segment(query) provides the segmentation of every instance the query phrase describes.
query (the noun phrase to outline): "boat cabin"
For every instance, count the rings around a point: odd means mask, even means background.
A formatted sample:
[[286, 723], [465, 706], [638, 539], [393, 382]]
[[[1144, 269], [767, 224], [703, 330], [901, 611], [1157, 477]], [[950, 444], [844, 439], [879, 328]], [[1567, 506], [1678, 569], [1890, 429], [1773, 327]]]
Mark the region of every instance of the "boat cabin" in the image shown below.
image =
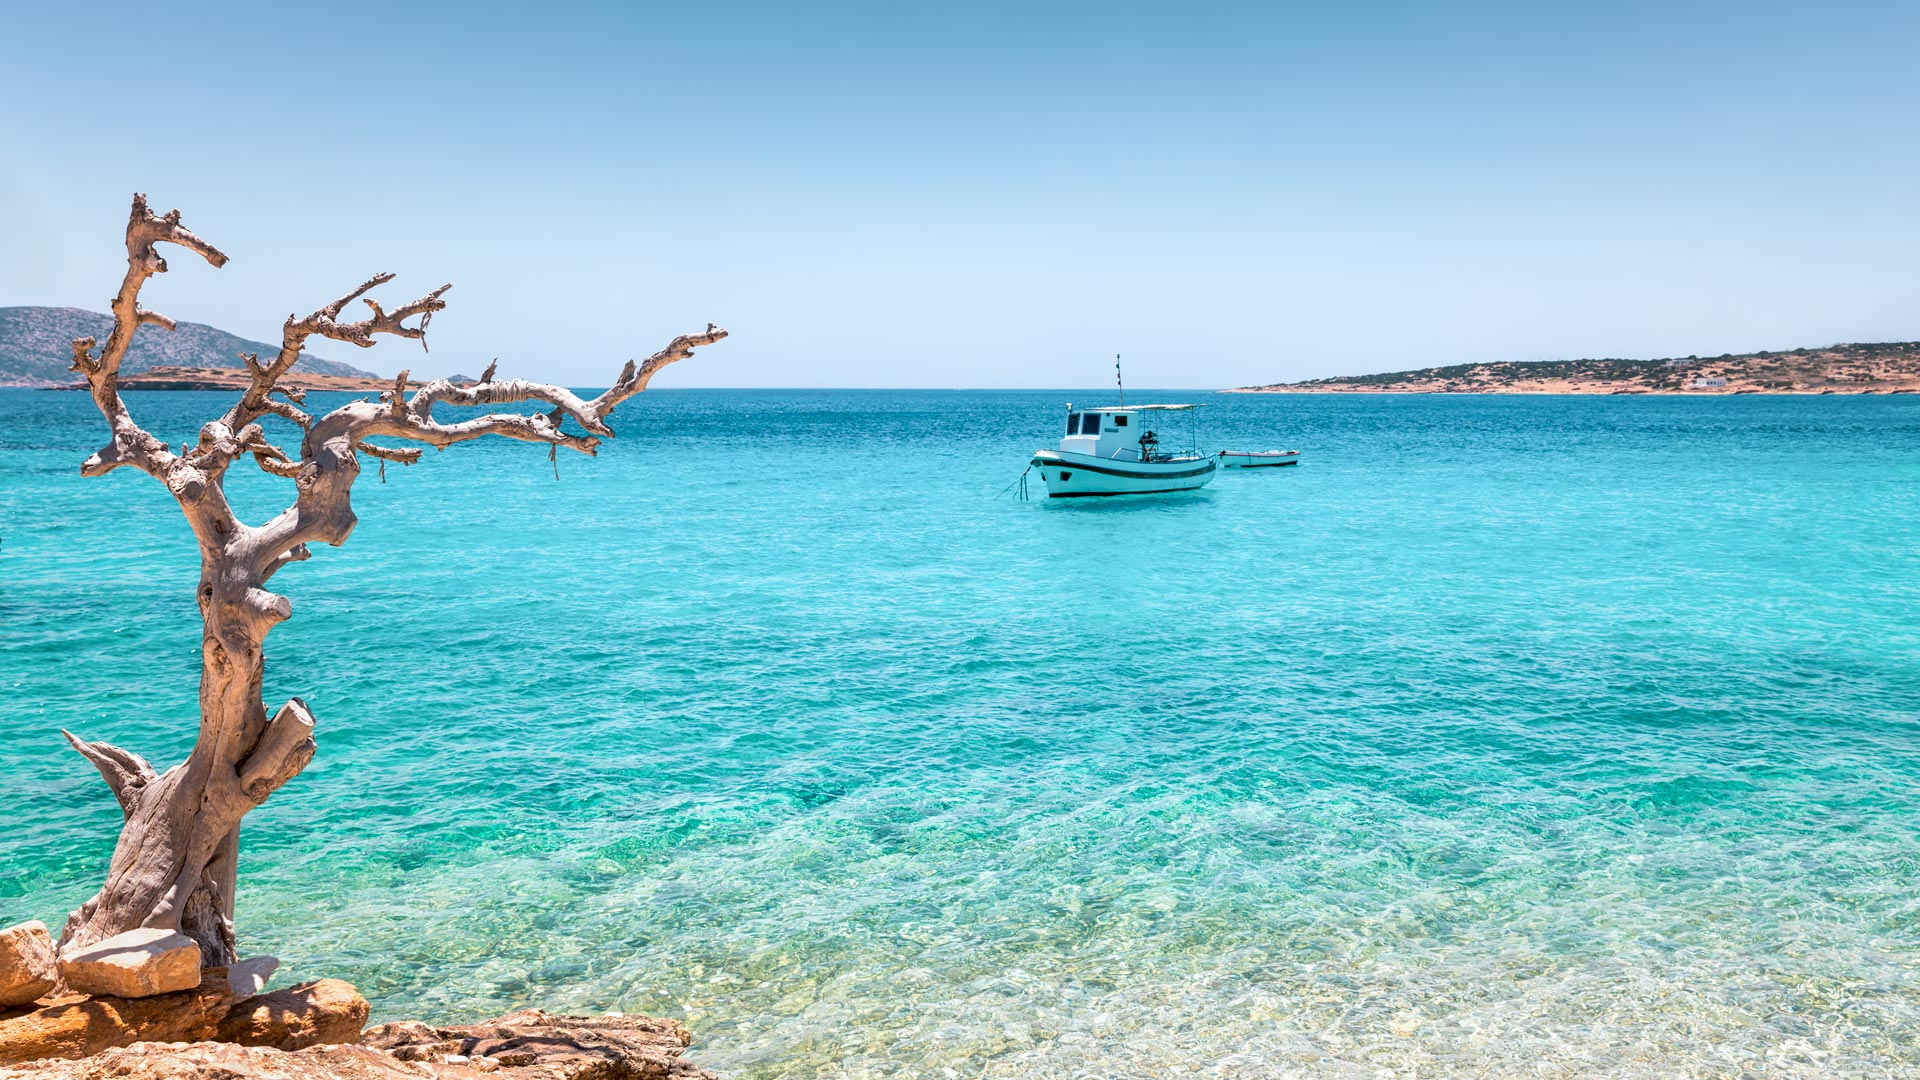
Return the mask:
[[1152, 418], [1143, 414], [1160, 411], [1193, 409], [1193, 405], [1157, 405], [1075, 408], [1068, 404], [1065, 435], [1059, 445], [1059, 452], [1122, 460], [1139, 461], [1168, 451], [1155, 439], [1149, 439], [1143, 448], [1142, 438], [1152, 433]]

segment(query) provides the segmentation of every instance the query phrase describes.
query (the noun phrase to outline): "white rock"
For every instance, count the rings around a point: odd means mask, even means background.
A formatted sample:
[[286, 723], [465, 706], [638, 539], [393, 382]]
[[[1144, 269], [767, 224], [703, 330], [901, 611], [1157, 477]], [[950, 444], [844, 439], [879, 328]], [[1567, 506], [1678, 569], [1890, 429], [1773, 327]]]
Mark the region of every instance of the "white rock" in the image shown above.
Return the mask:
[[469, 1063], [469, 1057], [457, 1054], [446, 1054], [443, 1059], [444, 1063], [450, 1065], [464, 1065]]
[[278, 966], [278, 959], [271, 956], [258, 956], [237, 961], [227, 968], [228, 981], [237, 1002], [260, 994]]
[[158, 928], [140, 928], [111, 937], [88, 947], [70, 951], [60, 958], [60, 971], [67, 985], [75, 991], [92, 995], [139, 998], [198, 987], [201, 975], [201, 952], [196, 942], [177, 932]]
[[44, 924], [36, 920], [0, 930], [0, 1008], [29, 1003], [52, 991], [57, 984], [59, 972], [57, 959], [51, 938]]

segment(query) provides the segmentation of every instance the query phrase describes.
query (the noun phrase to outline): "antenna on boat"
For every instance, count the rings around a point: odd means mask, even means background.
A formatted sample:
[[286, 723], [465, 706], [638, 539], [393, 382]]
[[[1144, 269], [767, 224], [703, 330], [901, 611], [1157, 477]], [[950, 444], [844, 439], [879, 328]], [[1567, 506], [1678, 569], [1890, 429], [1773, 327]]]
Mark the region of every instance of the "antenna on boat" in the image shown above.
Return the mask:
[[1119, 404], [1124, 407], [1124, 385], [1120, 362], [1121, 358], [1120, 354], [1116, 354], [1116, 382], [1119, 389]]

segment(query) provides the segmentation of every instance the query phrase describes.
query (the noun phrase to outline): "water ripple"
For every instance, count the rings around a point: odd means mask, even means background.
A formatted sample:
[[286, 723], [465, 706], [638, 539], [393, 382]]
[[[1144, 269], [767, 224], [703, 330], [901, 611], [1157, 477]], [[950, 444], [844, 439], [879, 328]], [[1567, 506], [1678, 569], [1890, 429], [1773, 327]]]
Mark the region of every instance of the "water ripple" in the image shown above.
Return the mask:
[[[1086, 506], [993, 500], [1057, 415], [1059, 394], [665, 392], [647, 394], [600, 460], [550, 464], [525, 446], [472, 446], [363, 486], [354, 540], [277, 578], [296, 608], [270, 644], [269, 697], [305, 696], [320, 715], [320, 756], [248, 823], [238, 922], [249, 945], [288, 958], [287, 978], [342, 975], [369, 993], [379, 1016], [475, 1017], [518, 1005], [649, 1011], [686, 1018], [703, 1062], [737, 1077], [1579, 1076], [1584, 1077], [1919, 1075], [1920, 807], [1920, 409], [1912, 399], [1223, 399], [1213, 411], [1215, 442], [1304, 445], [1310, 460], [1279, 475], [1227, 475], [1196, 497]], [[171, 761], [191, 739], [197, 663], [188, 534], [152, 483], [74, 475], [99, 435], [77, 396], [0, 391], [0, 761], [11, 825], [0, 836], [0, 917], [58, 920], [98, 883], [117, 815], [97, 780], [58, 740], [61, 726]], [[134, 408], [168, 439], [186, 438], [214, 398], [135, 394]], [[256, 516], [284, 497], [275, 480], [247, 477], [233, 494]]]

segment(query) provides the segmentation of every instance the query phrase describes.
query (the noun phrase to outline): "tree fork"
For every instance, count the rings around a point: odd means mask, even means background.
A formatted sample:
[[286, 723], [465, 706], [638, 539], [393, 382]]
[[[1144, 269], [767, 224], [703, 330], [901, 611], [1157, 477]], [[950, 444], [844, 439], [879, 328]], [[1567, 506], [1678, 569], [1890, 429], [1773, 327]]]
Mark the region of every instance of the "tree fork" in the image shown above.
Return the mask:
[[[296, 697], [268, 718], [262, 696], [264, 640], [275, 625], [291, 616], [291, 600], [264, 587], [279, 570], [310, 558], [310, 543], [343, 544], [353, 529], [350, 488], [361, 472], [359, 454], [412, 465], [422, 451], [367, 443], [368, 436], [444, 447], [487, 435], [592, 453], [614, 432], [606, 420], [619, 404], [644, 390], [655, 372], [728, 335], [710, 322], [703, 332], [679, 336], [639, 365], [629, 360], [612, 387], [588, 402], [565, 388], [515, 379], [496, 380], [492, 363], [479, 383], [461, 386], [437, 379], [407, 395], [405, 374], [377, 401], [355, 401], [317, 418], [300, 409], [305, 395], [278, 387], [312, 336], [371, 348], [377, 334], [422, 341], [432, 314], [444, 309], [448, 284], [390, 311], [366, 294], [394, 277], [381, 273], [305, 318], [288, 317], [279, 354], [263, 364], [253, 353], [241, 357], [251, 381], [238, 402], [177, 453], [136, 424], [118, 393], [117, 376], [134, 333], [145, 324], [173, 330], [174, 320], [138, 306], [139, 291], [148, 278], [169, 269], [156, 245], [169, 243], [196, 253], [218, 269], [228, 256], [183, 227], [177, 210], [158, 216], [135, 194], [126, 232], [128, 270], [112, 303], [114, 326], [97, 355], [92, 337], [73, 341], [73, 369], [81, 373], [110, 431], [110, 442], [81, 465], [83, 477], [133, 467], [161, 481], [178, 502], [201, 547], [202, 573], [197, 598], [203, 620], [199, 734], [187, 760], [159, 774], [138, 754], [62, 732], [103, 777], [123, 811], [123, 824], [101, 890], [71, 914], [60, 939], [64, 951], [144, 926], [178, 930], [198, 942], [207, 966], [227, 965], [238, 957], [233, 918], [241, 819], [304, 769], [316, 752], [314, 714]], [[249, 525], [236, 518], [222, 487], [229, 466], [248, 455], [266, 473], [295, 481], [293, 504], [264, 524]], [[443, 402], [458, 406], [545, 405], [544, 412], [497, 412], [448, 424], [434, 418], [434, 406]], [[266, 440], [263, 419], [293, 424], [302, 434], [298, 459]], [[371, 311], [367, 319], [342, 321], [343, 311], [357, 299]], [[565, 430], [570, 419], [587, 434]]]

